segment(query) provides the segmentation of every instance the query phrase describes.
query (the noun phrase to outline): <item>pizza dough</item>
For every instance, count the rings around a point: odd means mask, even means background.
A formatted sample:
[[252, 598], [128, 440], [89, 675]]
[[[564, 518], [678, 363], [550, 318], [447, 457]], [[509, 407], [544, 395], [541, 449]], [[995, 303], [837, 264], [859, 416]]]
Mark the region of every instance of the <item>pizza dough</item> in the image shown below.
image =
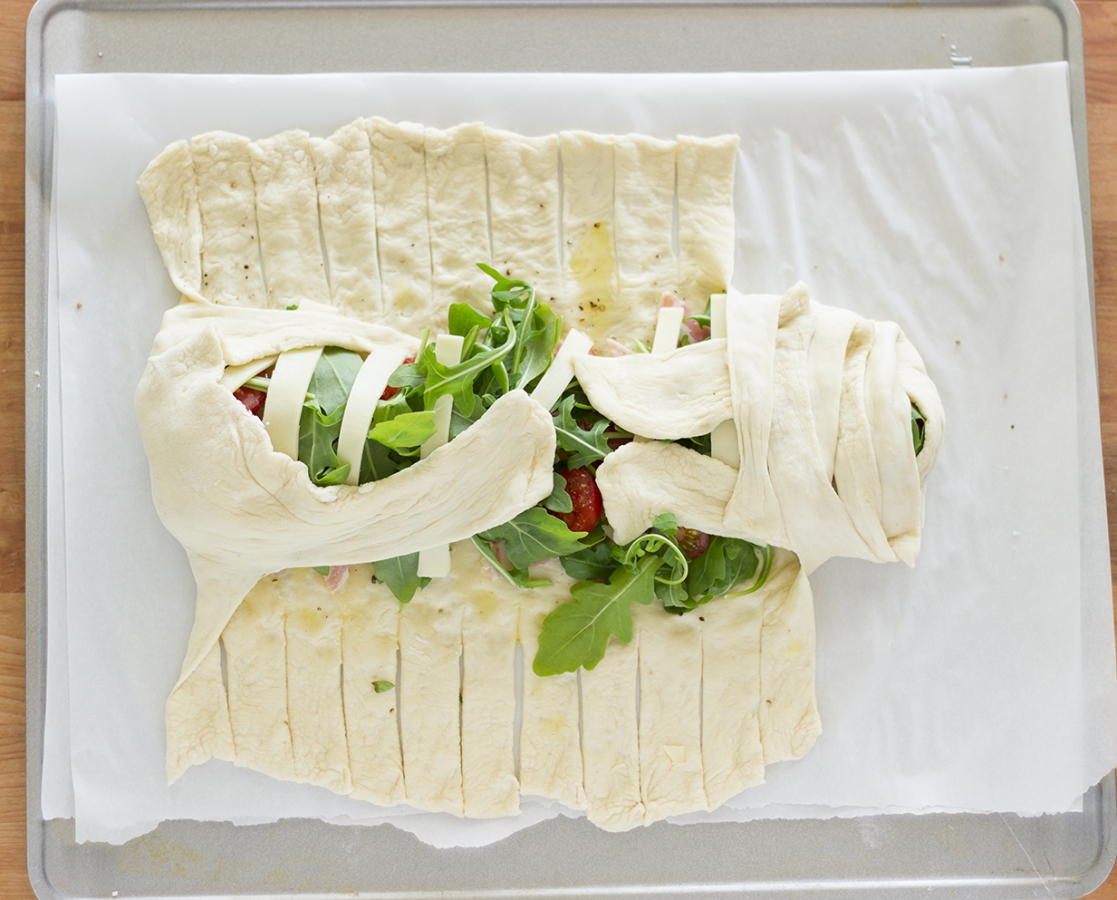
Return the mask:
[[[220, 383], [224, 371], [302, 347], [339, 346], [361, 352], [415, 352], [422, 329], [443, 330], [452, 301], [487, 309], [489, 283], [477, 261], [533, 284], [540, 298], [604, 350], [613, 341], [651, 345], [660, 298], [669, 291], [699, 310], [711, 294], [729, 290], [734, 252], [733, 181], [738, 138], [603, 136], [577, 132], [530, 138], [469, 123], [444, 131], [368, 118], [318, 139], [297, 130], [257, 141], [217, 131], [169, 146], [139, 178], [157, 244], [183, 303], [167, 313], [136, 397], [157, 509], [188, 553], [198, 585], [197, 615], [180, 679], [166, 705], [168, 779], [212, 757], [388, 806], [398, 804], [474, 817], [515, 815], [521, 794], [552, 798], [614, 831], [717, 805], [762, 779], [765, 765], [806, 754], [821, 730], [814, 694], [814, 624], [808, 571], [829, 553], [911, 561], [918, 549], [923, 484], [941, 439], [941, 407], [914, 351], [895, 327], [812, 304], [799, 286], [783, 297], [731, 298], [728, 339], [706, 341], [663, 356], [583, 357], [576, 371], [598, 409], [649, 439], [704, 434], [726, 419], [736, 421], [741, 470], [673, 445], [641, 440], [614, 453], [598, 469], [611, 523], [628, 540], [664, 510], [705, 530], [774, 544], [769, 581], [752, 595], [716, 600], [681, 618], [656, 606], [634, 610], [634, 640], [612, 646], [594, 670], [541, 678], [530, 670], [544, 618], [568, 598], [571, 580], [554, 560], [532, 568], [552, 586], [519, 590], [489, 568], [467, 537], [511, 518], [550, 493], [555, 437], [548, 411], [518, 390], [500, 399], [478, 423], [410, 470], [360, 487], [313, 487], [304, 466], [273, 450], [264, 428]], [[371, 561], [451, 542], [451, 570], [402, 606], [375, 577]], [[911, 397], [927, 418], [927, 446], [915, 458], [905, 407]], [[311, 566], [349, 566], [348, 579], [333, 592]]]

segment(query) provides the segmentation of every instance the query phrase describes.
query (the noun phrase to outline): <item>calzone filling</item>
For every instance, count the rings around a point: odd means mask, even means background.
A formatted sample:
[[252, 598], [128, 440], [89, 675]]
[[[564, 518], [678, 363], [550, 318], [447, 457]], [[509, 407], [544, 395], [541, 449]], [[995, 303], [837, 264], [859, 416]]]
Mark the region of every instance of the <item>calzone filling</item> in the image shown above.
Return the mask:
[[323, 140], [295, 130], [257, 141], [219, 131], [170, 145], [139, 178], [157, 245], [182, 301], [166, 314], [135, 398], [157, 511], [186, 551], [197, 585], [196, 619], [166, 712], [168, 780], [211, 757], [376, 803], [484, 818], [517, 814], [521, 796], [551, 797], [613, 831], [717, 806], [763, 779], [766, 764], [804, 756], [821, 731], [814, 690], [815, 633], [809, 572], [834, 555], [912, 564], [920, 548], [925, 484], [942, 442], [943, 407], [917, 353], [897, 326], [817, 303], [799, 283], [782, 295], [743, 295], [730, 287], [735, 233], [732, 198], [738, 138], [604, 136], [575, 132], [532, 138], [471, 124], [444, 131], [374, 118], [353, 122]]

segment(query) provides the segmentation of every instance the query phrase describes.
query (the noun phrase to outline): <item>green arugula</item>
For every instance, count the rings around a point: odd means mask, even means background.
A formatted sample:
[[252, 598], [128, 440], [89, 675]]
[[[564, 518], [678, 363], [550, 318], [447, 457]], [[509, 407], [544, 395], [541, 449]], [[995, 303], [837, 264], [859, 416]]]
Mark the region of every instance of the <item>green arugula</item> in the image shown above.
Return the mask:
[[298, 459], [306, 465], [313, 483], [322, 486], [344, 483], [349, 473], [349, 466], [340, 464], [335, 449], [348, 396], [363, 361], [358, 353], [336, 347], [326, 347], [323, 352], [312, 374], [300, 419]]
[[393, 682], [385, 680], [376, 680], [371, 683], [374, 691], [379, 694], [394, 689], [395, 685]]
[[554, 423], [558, 445], [570, 455], [567, 461], [567, 466], [572, 469], [585, 467], [591, 463], [602, 460], [612, 451], [607, 440], [616, 434], [607, 432], [611, 422], [601, 417], [592, 424], [589, 430], [582, 429], [573, 414], [576, 398], [573, 394], [569, 394], [560, 401]]
[[566, 489], [566, 479], [558, 473], [553, 473], [553, 489], [551, 495], [542, 501], [542, 506], [548, 510], [560, 513], [568, 513], [573, 511], [573, 501]]
[[915, 450], [915, 455], [919, 454], [923, 448], [925, 437], [925, 420], [922, 414], [913, 401], [911, 404], [911, 422], [913, 442]]
[[632, 637], [631, 603], [637, 602], [647, 605], [654, 601], [655, 572], [659, 565], [658, 557], [651, 553], [638, 561], [634, 569], [619, 567], [610, 576], [608, 584], [580, 582], [571, 587], [573, 602], [560, 605], [546, 617], [539, 639], [539, 648], [531, 666], [535, 675], [544, 676], [576, 671], [580, 667], [591, 671], [604, 656], [610, 635], [614, 636], [622, 643], [628, 643]]
[[419, 552], [374, 562], [374, 575], [376, 580], [387, 585], [392, 594], [402, 603], [408, 603], [417, 591], [429, 584], [431, 578], [419, 578], [418, 573]]
[[434, 420], [434, 413], [430, 411], [401, 413], [385, 421], [373, 424], [368, 434], [368, 439], [398, 452], [418, 451], [419, 447], [433, 436], [437, 430]]
[[586, 532], [572, 532], [562, 520], [550, 515], [540, 507], [532, 507], [506, 523], [480, 533], [476, 537], [490, 544], [500, 541], [504, 541], [506, 556], [517, 570], [526, 570], [530, 564], [549, 558], [560, 557], [582, 550], [584, 546], [578, 539], [586, 536]]

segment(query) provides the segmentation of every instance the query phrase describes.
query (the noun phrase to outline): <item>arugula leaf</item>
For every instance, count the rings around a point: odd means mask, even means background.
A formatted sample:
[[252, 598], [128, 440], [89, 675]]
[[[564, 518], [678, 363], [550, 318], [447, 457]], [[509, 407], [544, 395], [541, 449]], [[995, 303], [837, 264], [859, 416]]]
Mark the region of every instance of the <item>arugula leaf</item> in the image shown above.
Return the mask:
[[593, 423], [589, 430], [583, 430], [572, 415], [576, 397], [571, 393], [560, 402], [554, 424], [558, 443], [560, 447], [571, 455], [567, 462], [569, 468], [582, 468], [593, 462], [604, 459], [611, 451], [606, 433], [610, 423], [603, 418]]
[[566, 480], [559, 473], [553, 473], [554, 483], [551, 495], [542, 502], [543, 507], [554, 512], [564, 513], [573, 512], [573, 501], [566, 489]]
[[546, 617], [539, 638], [538, 651], [531, 666], [536, 675], [543, 676], [575, 671], [580, 667], [591, 671], [604, 655], [611, 634], [622, 643], [628, 643], [632, 636], [631, 604], [635, 601], [647, 605], [655, 600], [654, 576], [659, 564], [658, 556], [650, 555], [639, 561], [634, 571], [623, 567], [615, 570], [606, 585], [580, 581], [570, 589], [575, 601], [559, 606]]
[[550, 515], [538, 507], [532, 507], [506, 523], [476, 535], [482, 540], [489, 542], [504, 541], [508, 558], [515, 568], [526, 570], [530, 564], [549, 558], [564, 556], [582, 550], [583, 546], [578, 539], [585, 536], [587, 532], [572, 532], [563, 521]]
[[916, 456], [920, 453], [924, 446], [925, 424], [925, 419], [913, 401], [911, 404], [911, 422], [913, 441]]
[[728, 592], [737, 585], [753, 577], [759, 562], [756, 546], [743, 540], [713, 535], [706, 553], [691, 561], [687, 581], [687, 592], [697, 602]]
[[437, 429], [434, 420], [434, 413], [429, 411], [402, 413], [387, 421], [372, 425], [367, 438], [395, 450], [417, 448], [434, 435]]
[[308, 387], [308, 393], [313, 396], [318, 410], [324, 415], [328, 416], [345, 405], [350, 391], [363, 362], [359, 354], [352, 351], [336, 347], [326, 347], [323, 352], [315, 368]]
[[333, 415], [326, 417], [321, 415], [311, 405], [305, 405], [302, 410], [299, 432], [299, 448], [298, 459], [306, 465], [312, 482], [317, 485], [324, 485], [337, 482], [328, 480], [329, 475], [341, 465], [334, 449], [340, 430], [340, 419], [339, 410], [335, 410]]
[[466, 303], [452, 303], [448, 311], [448, 330], [450, 334], [464, 336], [468, 335], [473, 328], [484, 329], [491, 325], [492, 320]]
[[672, 512], [666, 512], [661, 514], [654, 519], [652, 527], [658, 531], [666, 535], [673, 535], [680, 529], [676, 518]]
[[419, 552], [374, 562], [374, 572], [376, 580], [386, 584], [396, 598], [402, 603], [409, 603], [416, 591], [429, 585], [430, 578], [419, 578], [418, 571]]
[[392, 459], [388, 448], [376, 441], [366, 440], [362, 456], [361, 471], [359, 478], [359, 483], [363, 484], [367, 482], [380, 480], [389, 476], [400, 470], [401, 466]]
[[581, 551], [561, 557], [560, 562], [564, 570], [569, 576], [578, 580], [607, 580], [619, 566], [618, 562], [612, 557], [612, 549], [607, 541], [602, 541]]
[[452, 408], [449, 432], [449, 440], [452, 440], [471, 426], [481, 417], [491, 403], [485, 404], [483, 398], [475, 395], [473, 409], [470, 415], [463, 415], [456, 406]]
[[391, 387], [399, 389], [408, 389], [422, 386], [426, 380], [418, 363], [405, 363], [397, 367], [389, 377], [387, 384]]
[[329, 575], [330, 570], [330, 566], [316, 566], [312, 567], [315, 572], [324, 577]]
[[478, 349], [473, 356], [454, 366], [444, 366], [435, 359], [434, 345], [428, 345], [419, 360], [420, 365], [426, 376], [423, 395], [425, 409], [432, 409], [437, 398], [447, 394], [453, 397], [455, 406], [467, 417], [472, 413], [474, 404], [473, 382], [477, 375], [506, 356], [516, 344], [516, 331], [509, 327], [507, 339], [499, 347]]
[[379, 694], [394, 689], [395, 685], [394, 683], [386, 680], [376, 680], [371, 683], [375, 692]]

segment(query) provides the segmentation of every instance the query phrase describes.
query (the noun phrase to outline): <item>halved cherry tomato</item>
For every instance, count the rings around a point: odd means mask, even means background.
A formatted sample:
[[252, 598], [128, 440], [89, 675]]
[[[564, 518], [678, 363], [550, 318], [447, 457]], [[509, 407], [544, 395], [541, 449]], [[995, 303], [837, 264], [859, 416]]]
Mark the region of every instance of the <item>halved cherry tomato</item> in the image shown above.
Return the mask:
[[262, 418], [264, 402], [267, 396], [266, 392], [243, 386], [234, 391], [234, 397], [242, 403], [248, 411], [256, 415], [257, 417]]
[[[399, 392], [399, 388], [387, 386], [381, 396], [380, 400], [388, 400], [395, 396]], [[411, 364], [415, 362], [415, 357], [409, 357], [404, 360], [404, 364]]]
[[710, 541], [710, 535], [695, 529], [679, 528], [674, 537], [687, 559], [692, 561], [700, 557], [707, 551]]
[[565, 522], [571, 531], [590, 532], [597, 526], [603, 514], [603, 500], [592, 473], [587, 467], [559, 472], [566, 482], [565, 489], [572, 502], [573, 508], [569, 513], [550, 513]]

